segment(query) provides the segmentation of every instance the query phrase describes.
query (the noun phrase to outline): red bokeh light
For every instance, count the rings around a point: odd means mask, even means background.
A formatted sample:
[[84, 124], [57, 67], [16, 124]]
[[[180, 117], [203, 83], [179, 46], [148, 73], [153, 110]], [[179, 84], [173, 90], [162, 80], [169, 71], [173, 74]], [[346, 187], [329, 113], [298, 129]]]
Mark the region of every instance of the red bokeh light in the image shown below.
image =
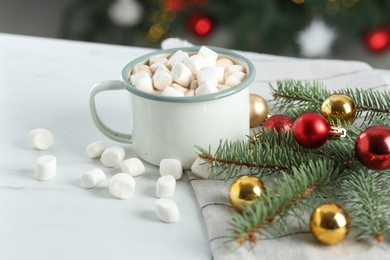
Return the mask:
[[194, 28], [195, 32], [199, 35], [204, 35], [208, 34], [211, 30], [212, 26], [212, 23], [210, 19], [206, 17], [202, 17], [195, 23], [195, 27]]
[[165, 0], [164, 5], [164, 9], [167, 11], [172, 11], [174, 12], [181, 11], [184, 7], [193, 5], [198, 6], [204, 5], [208, 4], [208, 0]]
[[381, 52], [387, 49], [390, 45], [390, 29], [386, 27], [381, 27], [379, 28], [366, 34], [365, 40], [364, 40], [367, 47], [372, 51], [377, 52]]
[[211, 19], [207, 16], [202, 14], [193, 14], [189, 19], [189, 27], [196, 35], [200, 36], [204, 36], [210, 33], [213, 28], [213, 23]]

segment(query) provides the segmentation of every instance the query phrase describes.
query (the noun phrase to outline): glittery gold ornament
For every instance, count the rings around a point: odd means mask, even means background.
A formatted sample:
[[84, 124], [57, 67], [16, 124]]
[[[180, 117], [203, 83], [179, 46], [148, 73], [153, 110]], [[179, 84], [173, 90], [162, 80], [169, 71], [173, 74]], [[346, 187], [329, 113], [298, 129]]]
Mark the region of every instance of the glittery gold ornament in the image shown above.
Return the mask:
[[269, 113], [269, 110], [267, 102], [261, 97], [258, 95], [254, 94], [250, 94], [250, 126], [251, 128], [259, 126], [262, 123], [266, 120]]
[[350, 228], [350, 222], [349, 218], [347, 214], [342, 207], [336, 204], [332, 203], [325, 203], [314, 209], [311, 216], [310, 221], [310, 226], [311, 232], [318, 241], [322, 243], [327, 245], [331, 245], [336, 244], [344, 240], [348, 233]]
[[231, 203], [233, 207], [240, 212], [242, 212], [245, 205], [249, 205], [253, 203], [254, 199], [259, 198], [263, 196], [264, 190], [264, 186], [263, 182], [259, 179], [255, 177], [251, 176], [241, 176], [232, 183], [229, 190], [229, 198]]
[[331, 123], [336, 123], [338, 119], [343, 123], [347, 123], [352, 124], [355, 118], [357, 110], [355, 102], [348, 96], [344, 94], [333, 94], [325, 99], [322, 105], [321, 110], [323, 116]]

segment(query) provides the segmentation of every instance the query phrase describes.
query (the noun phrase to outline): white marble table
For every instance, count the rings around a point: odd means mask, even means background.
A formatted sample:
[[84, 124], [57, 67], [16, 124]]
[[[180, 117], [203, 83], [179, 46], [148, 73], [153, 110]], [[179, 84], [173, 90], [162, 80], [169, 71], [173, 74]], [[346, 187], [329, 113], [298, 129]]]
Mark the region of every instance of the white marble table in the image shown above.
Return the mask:
[[[96, 260], [119, 259], [174, 259], [212, 259], [203, 219], [193, 192], [186, 177], [179, 182], [173, 200], [179, 205], [181, 220], [176, 224], [164, 224], [159, 221], [155, 213], [155, 183], [159, 175], [156, 167], [147, 165], [147, 172], [138, 178], [135, 195], [126, 201], [113, 198], [107, 188], [107, 180], [101, 188], [87, 190], [80, 187], [79, 178], [82, 173], [96, 167], [102, 167], [109, 178], [120, 169], [105, 169], [99, 161], [86, 158], [85, 146], [95, 140], [103, 139], [114, 145], [98, 131], [90, 118], [88, 107], [88, 94], [91, 87], [101, 80], [118, 79], [122, 67], [133, 58], [151, 51], [146, 49], [76, 42], [0, 34], [0, 232], [0, 260], [61, 260], [92, 259]], [[117, 91], [100, 97], [97, 101], [103, 118], [114, 128], [125, 131], [132, 127], [123, 123], [128, 118], [127, 99]], [[58, 167], [57, 178], [47, 181], [36, 181], [34, 175], [36, 159], [45, 154], [51, 154], [57, 157]], [[54, 134], [55, 142], [51, 149], [44, 151], [33, 150], [27, 145], [26, 136], [29, 131], [38, 127], [50, 129]], [[131, 146], [124, 145], [127, 157], [134, 156]]]

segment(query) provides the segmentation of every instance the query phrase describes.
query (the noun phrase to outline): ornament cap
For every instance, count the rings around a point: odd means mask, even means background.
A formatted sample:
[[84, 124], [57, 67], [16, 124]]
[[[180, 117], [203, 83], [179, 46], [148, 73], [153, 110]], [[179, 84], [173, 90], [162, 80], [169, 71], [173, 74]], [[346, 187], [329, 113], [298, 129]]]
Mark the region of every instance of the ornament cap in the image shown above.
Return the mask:
[[345, 138], [347, 135], [347, 130], [344, 128], [333, 125], [330, 126], [329, 136], [329, 140], [336, 140], [341, 138]]

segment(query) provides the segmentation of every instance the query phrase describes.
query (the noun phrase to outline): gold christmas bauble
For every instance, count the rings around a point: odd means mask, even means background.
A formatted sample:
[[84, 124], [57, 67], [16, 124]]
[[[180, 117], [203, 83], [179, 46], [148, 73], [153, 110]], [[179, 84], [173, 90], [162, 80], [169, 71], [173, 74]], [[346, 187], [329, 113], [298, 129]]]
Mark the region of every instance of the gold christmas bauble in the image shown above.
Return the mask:
[[249, 205], [253, 203], [254, 199], [259, 198], [263, 196], [264, 190], [264, 184], [259, 178], [251, 176], [241, 176], [232, 183], [229, 190], [229, 198], [231, 203], [233, 207], [240, 212], [242, 212], [245, 205]]
[[354, 101], [348, 96], [344, 94], [333, 94], [325, 99], [322, 105], [321, 110], [323, 116], [331, 123], [336, 123], [338, 119], [343, 123], [352, 124], [356, 116], [357, 109]]
[[250, 94], [250, 126], [251, 128], [259, 126], [262, 123], [266, 120], [269, 113], [269, 110], [267, 102], [260, 96], [255, 94]]
[[324, 244], [329, 245], [337, 244], [338, 243], [345, 239], [350, 229], [350, 222], [349, 218], [347, 214], [342, 207], [336, 204], [332, 203], [326, 203], [321, 205], [314, 209], [311, 216], [310, 221], [310, 228], [311, 232], [318, 241]]

